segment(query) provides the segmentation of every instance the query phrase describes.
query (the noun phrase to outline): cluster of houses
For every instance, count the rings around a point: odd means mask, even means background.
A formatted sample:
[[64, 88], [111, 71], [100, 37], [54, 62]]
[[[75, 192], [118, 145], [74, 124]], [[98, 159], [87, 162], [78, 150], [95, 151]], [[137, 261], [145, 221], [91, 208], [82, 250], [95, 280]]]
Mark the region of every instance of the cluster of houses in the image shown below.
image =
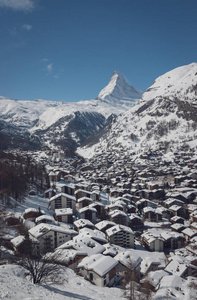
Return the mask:
[[[85, 163], [76, 171], [73, 167], [69, 170], [57, 167], [48, 169], [48, 173], [51, 187], [45, 192], [45, 197], [48, 203], [48, 215], [40, 209], [27, 208], [24, 212], [21, 220], [28, 230], [28, 238], [21, 234], [10, 241], [16, 252], [23, 252], [30, 239], [33, 251], [40, 253], [48, 260], [54, 260], [72, 269], [77, 273], [98, 286], [114, 286], [119, 282], [129, 267], [140, 281], [146, 278], [155, 290], [167, 277], [179, 276], [184, 281], [189, 276], [197, 277], [197, 172], [197, 158], [189, 150], [186, 156], [183, 150], [174, 154], [174, 161], [168, 161], [162, 157], [161, 153], [150, 153], [133, 161], [129, 160], [126, 154], [122, 155], [122, 159], [116, 157], [113, 162], [112, 156], [104, 154]], [[8, 217], [6, 222], [10, 222]]]

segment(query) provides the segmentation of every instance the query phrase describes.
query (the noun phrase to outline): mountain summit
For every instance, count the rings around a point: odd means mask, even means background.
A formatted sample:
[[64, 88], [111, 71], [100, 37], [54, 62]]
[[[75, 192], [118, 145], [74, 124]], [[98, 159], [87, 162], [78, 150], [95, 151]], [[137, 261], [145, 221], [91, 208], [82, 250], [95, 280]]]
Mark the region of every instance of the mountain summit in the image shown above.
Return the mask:
[[114, 71], [113, 75], [110, 80], [110, 81], [106, 87], [101, 90], [98, 96], [98, 99], [105, 100], [107, 100], [115, 102], [123, 100], [124, 101], [130, 101], [135, 102], [136, 99], [140, 99], [142, 95], [142, 92], [129, 85], [126, 81], [125, 77], [120, 73], [118, 71]]

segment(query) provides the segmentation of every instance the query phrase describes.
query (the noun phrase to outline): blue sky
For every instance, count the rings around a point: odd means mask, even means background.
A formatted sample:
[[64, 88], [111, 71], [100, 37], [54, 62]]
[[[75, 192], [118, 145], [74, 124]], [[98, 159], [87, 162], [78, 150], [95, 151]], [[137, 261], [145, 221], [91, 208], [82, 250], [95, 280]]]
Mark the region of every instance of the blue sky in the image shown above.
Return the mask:
[[138, 89], [145, 91], [157, 77], [176, 67], [197, 61], [197, 0], [191, 0], [0, 0], [0, 95], [16, 99], [41, 99], [61, 101], [77, 101], [95, 98], [103, 87], [109, 82], [114, 70], [121, 72], [126, 78], [129, 83]]

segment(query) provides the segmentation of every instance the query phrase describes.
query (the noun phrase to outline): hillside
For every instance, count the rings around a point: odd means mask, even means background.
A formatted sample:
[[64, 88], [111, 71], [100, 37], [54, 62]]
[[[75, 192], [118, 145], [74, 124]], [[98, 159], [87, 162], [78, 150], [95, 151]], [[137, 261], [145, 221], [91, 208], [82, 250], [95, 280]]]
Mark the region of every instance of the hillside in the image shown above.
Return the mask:
[[91, 157], [104, 151], [112, 152], [119, 151], [121, 148], [128, 151], [128, 153], [133, 153], [137, 156], [147, 152], [148, 149], [157, 150], [163, 147], [170, 157], [180, 147], [185, 144], [194, 149], [197, 145], [197, 67], [197, 62], [192, 64], [175, 69], [157, 78], [154, 83], [142, 96], [139, 102], [127, 112], [118, 116], [101, 138], [95, 143], [89, 147], [87, 145], [78, 149], [78, 153], [85, 157]]

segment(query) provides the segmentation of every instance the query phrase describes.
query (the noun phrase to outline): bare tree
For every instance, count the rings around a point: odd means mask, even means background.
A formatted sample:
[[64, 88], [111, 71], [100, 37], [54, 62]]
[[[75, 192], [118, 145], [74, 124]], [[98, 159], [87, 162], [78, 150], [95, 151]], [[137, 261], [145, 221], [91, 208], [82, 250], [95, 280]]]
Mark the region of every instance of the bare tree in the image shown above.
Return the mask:
[[122, 280], [122, 284], [124, 291], [123, 295], [126, 299], [130, 300], [134, 300], [136, 299], [135, 294], [136, 294], [138, 278], [137, 278], [136, 274], [132, 261], [130, 261], [126, 270], [124, 273], [123, 279]]
[[141, 284], [140, 279], [137, 273], [136, 272], [135, 267], [132, 261], [130, 259], [127, 269], [124, 273], [123, 280], [122, 278], [122, 283], [124, 290], [123, 297], [129, 300], [148, 300], [152, 299], [152, 294], [155, 290], [153, 286], [150, 284], [148, 280], [144, 280]]
[[50, 260], [50, 263], [46, 261], [40, 257], [27, 257], [22, 259], [19, 263], [28, 271], [28, 276], [29, 274], [30, 278], [34, 284], [38, 284], [43, 282], [52, 283], [62, 283], [61, 272], [63, 268], [62, 266], [58, 265], [54, 262]]

